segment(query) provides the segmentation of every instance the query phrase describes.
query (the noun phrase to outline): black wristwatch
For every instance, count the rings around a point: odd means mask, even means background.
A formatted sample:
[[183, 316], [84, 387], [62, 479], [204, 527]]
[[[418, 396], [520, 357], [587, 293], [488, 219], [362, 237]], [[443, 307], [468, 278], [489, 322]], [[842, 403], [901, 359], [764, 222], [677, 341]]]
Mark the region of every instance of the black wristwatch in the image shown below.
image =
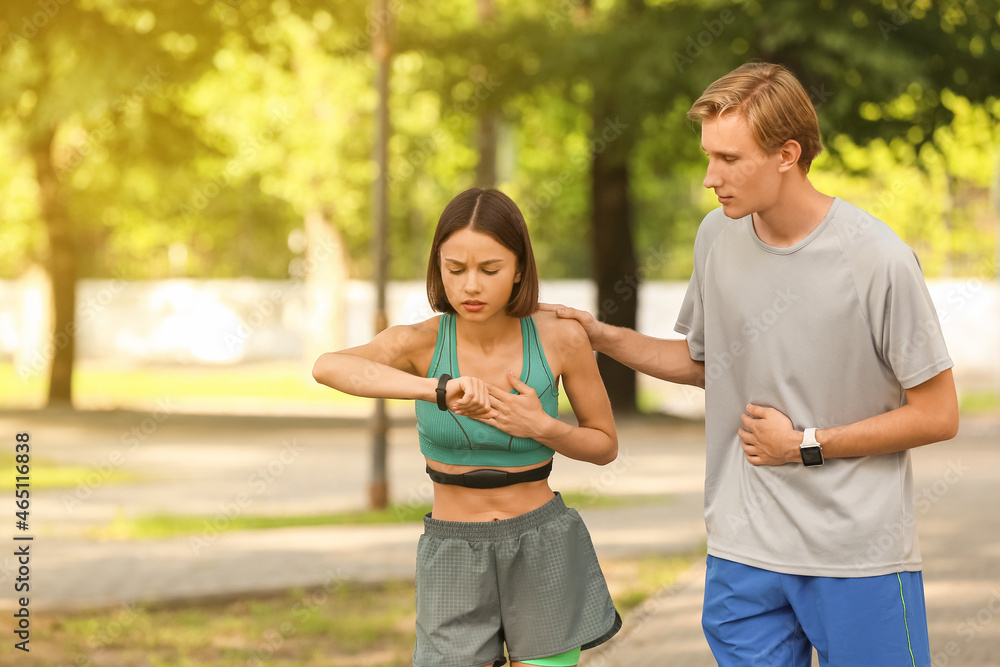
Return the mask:
[[446, 385], [453, 378], [447, 374], [442, 374], [439, 379], [436, 390], [436, 400], [438, 408], [442, 411], [449, 411], [446, 402]]
[[815, 437], [816, 428], [806, 428], [804, 432], [802, 444], [800, 446], [800, 450], [803, 466], [810, 467], [821, 466], [824, 462], [822, 448]]

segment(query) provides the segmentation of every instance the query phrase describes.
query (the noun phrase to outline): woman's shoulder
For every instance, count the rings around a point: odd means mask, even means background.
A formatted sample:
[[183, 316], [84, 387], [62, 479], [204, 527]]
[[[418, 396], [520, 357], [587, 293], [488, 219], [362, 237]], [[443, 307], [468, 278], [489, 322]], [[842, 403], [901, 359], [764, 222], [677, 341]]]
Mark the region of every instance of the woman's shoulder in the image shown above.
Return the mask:
[[406, 327], [415, 333], [420, 333], [437, 335], [441, 320], [444, 316], [440, 314], [431, 317], [425, 320], [407, 325], [399, 325]]

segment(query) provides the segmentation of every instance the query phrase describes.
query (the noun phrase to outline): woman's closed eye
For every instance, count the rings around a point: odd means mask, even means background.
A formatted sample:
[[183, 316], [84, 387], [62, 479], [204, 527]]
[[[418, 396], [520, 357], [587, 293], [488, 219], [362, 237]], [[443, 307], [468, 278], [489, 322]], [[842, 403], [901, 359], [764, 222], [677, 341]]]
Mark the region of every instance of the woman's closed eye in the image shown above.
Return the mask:
[[[449, 273], [453, 275], [459, 275], [464, 273], [464, 269], [450, 269]], [[487, 275], [496, 275], [500, 270], [489, 270], [483, 269], [482, 272]]]

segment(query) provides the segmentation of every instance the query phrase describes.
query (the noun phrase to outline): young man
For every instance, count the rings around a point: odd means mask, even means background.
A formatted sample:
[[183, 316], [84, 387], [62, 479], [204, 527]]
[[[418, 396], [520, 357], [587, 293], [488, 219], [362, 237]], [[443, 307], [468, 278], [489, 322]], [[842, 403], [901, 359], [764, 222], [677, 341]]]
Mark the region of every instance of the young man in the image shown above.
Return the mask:
[[818, 192], [808, 179], [809, 165], [822, 148], [815, 111], [800, 83], [782, 66], [750, 62], [713, 83], [693, 105], [688, 116], [701, 123], [702, 146], [709, 159], [704, 185], [714, 190], [722, 206], [707, 215], [697, 234], [693, 275], [675, 327], [687, 340], [661, 340], [601, 323], [585, 312], [553, 306], [559, 314], [583, 322], [595, 349], [651, 376], [706, 387], [707, 477], [704, 495], [709, 557], [702, 626], [719, 665], [809, 666], [814, 647], [822, 665], [930, 665], [909, 448], [953, 438], [958, 428], [958, 408], [948, 352], [915, 255], [885, 224], [847, 202]]

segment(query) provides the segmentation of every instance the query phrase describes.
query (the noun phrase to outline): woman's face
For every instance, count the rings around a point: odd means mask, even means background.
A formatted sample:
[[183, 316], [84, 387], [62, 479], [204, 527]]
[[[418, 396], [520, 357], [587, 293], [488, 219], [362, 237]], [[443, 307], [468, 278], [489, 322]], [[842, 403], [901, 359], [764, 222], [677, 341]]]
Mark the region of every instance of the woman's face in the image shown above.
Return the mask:
[[440, 262], [443, 282], [447, 298], [460, 317], [476, 321], [486, 321], [497, 315], [506, 316], [505, 311], [515, 284], [521, 281], [516, 254], [490, 236], [467, 227], [452, 234], [440, 245]]

